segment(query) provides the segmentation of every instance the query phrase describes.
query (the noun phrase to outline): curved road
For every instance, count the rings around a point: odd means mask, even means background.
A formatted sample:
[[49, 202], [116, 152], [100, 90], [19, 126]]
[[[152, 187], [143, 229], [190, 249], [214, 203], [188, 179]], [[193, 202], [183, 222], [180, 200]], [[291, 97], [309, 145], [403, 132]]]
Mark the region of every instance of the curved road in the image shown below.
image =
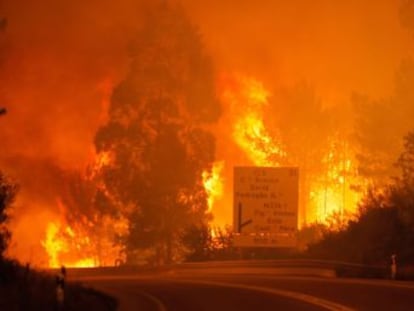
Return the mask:
[[[341, 279], [330, 277], [312, 276], [312, 272], [305, 276], [294, 276], [284, 275], [283, 270], [269, 268], [253, 269], [247, 266], [234, 269], [228, 267], [224, 269], [208, 264], [189, 269], [177, 269], [151, 274], [121, 274], [86, 276], [79, 278], [88, 285], [108, 293], [118, 298], [120, 302], [120, 311], [138, 310], [147, 311], [185, 311], [190, 310], [199, 311], [219, 310], [232, 311], [255, 310], [259, 311], [274, 310], [341, 310], [345, 311], [358, 310], [414, 310], [414, 283], [382, 280]], [[299, 274], [306, 274], [302, 268]], [[320, 276], [328, 274], [319, 272]], [[292, 268], [288, 274], [292, 274]]]

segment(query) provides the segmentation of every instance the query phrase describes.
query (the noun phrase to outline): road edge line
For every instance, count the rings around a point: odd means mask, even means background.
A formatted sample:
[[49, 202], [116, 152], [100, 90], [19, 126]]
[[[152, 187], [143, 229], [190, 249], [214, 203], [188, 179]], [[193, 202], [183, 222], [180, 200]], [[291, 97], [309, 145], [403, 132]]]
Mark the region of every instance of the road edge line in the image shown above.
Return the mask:
[[349, 284], [368, 285], [380, 287], [392, 288], [390, 287], [405, 289], [410, 290], [414, 290], [414, 282], [410, 281], [406, 281], [385, 279], [375, 279], [353, 278], [328, 278], [324, 279], [316, 277], [310, 276], [265, 276], [264, 279], [275, 280], [279, 280], [283, 279], [294, 280], [300, 279], [301, 280], [309, 280], [321, 282], [326, 282], [344, 284]]
[[178, 279], [167, 279], [170, 281], [181, 283], [188, 283], [209, 285], [216, 286], [236, 288], [247, 290], [263, 292], [275, 295], [282, 296], [301, 301], [321, 307], [331, 311], [355, 311], [357, 310], [325, 299], [324, 299], [309, 295], [291, 291], [277, 289], [265, 287], [249, 285], [235, 284], [224, 282], [198, 281]]
[[167, 309], [163, 302], [159, 299], [153, 295], [141, 290], [137, 290], [134, 292], [136, 292], [143, 296], [154, 303], [159, 311], [167, 311]]

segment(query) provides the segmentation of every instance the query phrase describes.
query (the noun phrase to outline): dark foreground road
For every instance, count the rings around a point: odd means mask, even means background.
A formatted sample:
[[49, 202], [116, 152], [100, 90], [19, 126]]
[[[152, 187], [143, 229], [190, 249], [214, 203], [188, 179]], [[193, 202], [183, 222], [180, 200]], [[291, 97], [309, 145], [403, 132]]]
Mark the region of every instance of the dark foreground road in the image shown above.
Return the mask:
[[84, 276], [80, 278], [84, 283], [97, 289], [102, 290], [117, 297], [120, 302], [120, 311], [138, 310], [147, 311], [184, 311], [193, 310], [208, 311], [213, 310], [236, 311], [252, 310], [256, 311], [277, 310], [345, 310], [402, 310], [409, 311], [414, 310], [414, 283], [382, 280], [339, 279], [325, 276], [330, 274], [323, 273], [318, 277], [299, 268], [300, 273], [307, 276], [288, 276], [295, 271], [287, 269], [288, 273], [283, 273], [283, 269], [240, 267], [232, 270], [229, 266], [224, 269], [208, 265], [201, 265], [191, 269], [176, 269], [159, 273], [149, 274], [132, 274], [106, 275]]

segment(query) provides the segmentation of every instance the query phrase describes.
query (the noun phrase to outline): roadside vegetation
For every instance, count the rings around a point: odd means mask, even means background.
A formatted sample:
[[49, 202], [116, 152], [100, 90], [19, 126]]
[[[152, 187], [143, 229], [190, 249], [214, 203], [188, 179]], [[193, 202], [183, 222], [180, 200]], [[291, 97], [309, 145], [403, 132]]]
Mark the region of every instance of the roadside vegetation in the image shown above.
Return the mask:
[[410, 132], [404, 139], [404, 150], [396, 164], [400, 171], [400, 176], [391, 183], [381, 188], [372, 188], [360, 203], [359, 212], [355, 219], [349, 220], [340, 230], [322, 230], [321, 240], [310, 245], [307, 253], [312, 256], [325, 259], [340, 260], [370, 265], [381, 264], [389, 264], [391, 254], [396, 254], [399, 264], [414, 266], [414, 145], [414, 133]]
[[[15, 311], [13, 310], [33, 311], [37, 311], [57, 310], [56, 282], [55, 277], [49, 273], [39, 271], [31, 269], [29, 265], [23, 266], [16, 261], [5, 258], [4, 254], [8, 246], [11, 237], [11, 233], [8, 229], [7, 224], [9, 220], [9, 212], [16, 198], [19, 188], [18, 184], [9, 178], [0, 170], [0, 310]], [[94, 290], [84, 287], [79, 284], [68, 282], [65, 288], [65, 297], [62, 310], [69, 311], [98, 310], [113, 311], [117, 309], [117, 302], [114, 298]], [[0, 107], [0, 115], [6, 115], [6, 109]], [[0, 21], [0, 31], [2, 26], [7, 23]]]
[[[56, 310], [56, 284], [55, 277], [49, 273], [37, 271], [28, 266], [23, 266], [16, 262], [5, 258], [4, 253], [7, 248], [11, 235], [6, 226], [8, 219], [8, 212], [16, 197], [18, 190], [18, 186], [0, 171], [0, 310], [6, 310], [10, 311], [17, 310], [40, 310], [44, 311], [49, 310]], [[116, 310], [117, 304], [116, 300], [108, 296], [91, 289], [85, 288], [78, 284], [68, 282], [66, 287], [65, 294], [64, 310], [82, 311], [83, 310]]]
[[251, 259], [306, 258], [353, 264], [352, 268], [337, 268], [338, 275], [355, 276], [382, 277], [389, 277], [389, 269], [391, 262], [391, 256], [395, 253], [398, 266], [398, 279], [414, 278], [414, 131], [404, 137], [404, 149], [394, 165], [399, 171], [399, 175], [386, 185], [379, 185], [371, 187], [359, 204], [358, 212], [354, 215], [344, 215], [336, 214], [326, 223], [315, 223], [301, 229], [298, 234], [300, 250], [294, 252], [266, 249], [236, 249], [232, 243], [232, 233], [230, 229], [215, 231], [207, 227], [193, 227], [183, 239], [192, 251], [187, 256], [187, 261]]
[[[56, 289], [56, 285], [55, 278], [49, 273], [37, 271], [21, 265], [13, 261], [2, 259], [0, 263], [0, 310], [5, 310], [12, 311], [17, 310], [38, 311], [57, 310]], [[113, 298], [90, 288], [86, 288], [79, 284], [69, 282], [66, 286], [65, 291], [65, 298], [63, 306], [63, 310], [68, 311], [96, 310], [113, 311], [117, 309], [117, 301]]]

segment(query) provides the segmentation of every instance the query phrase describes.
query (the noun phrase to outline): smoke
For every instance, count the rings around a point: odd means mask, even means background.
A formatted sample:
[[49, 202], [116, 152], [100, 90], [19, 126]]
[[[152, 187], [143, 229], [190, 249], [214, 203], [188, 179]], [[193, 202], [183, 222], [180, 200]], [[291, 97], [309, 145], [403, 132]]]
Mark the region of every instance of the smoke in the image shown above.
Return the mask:
[[[89, 155], [91, 142], [96, 128], [99, 124], [103, 107], [102, 103], [109, 94], [111, 86], [119, 80], [127, 66], [126, 47], [134, 28], [121, 18], [128, 12], [124, 6], [110, 6], [110, 1], [89, 1], [87, 5], [80, 1], [24, 1], [3, 1], [1, 14], [7, 18], [8, 24], [5, 32], [6, 52], [4, 68], [1, 72], [2, 90], [1, 99], [9, 110], [9, 116], [3, 120], [1, 134], [2, 144], [8, 155], [21, 155], [37, 158], [51, 158], [63, 166], [80, 167]], [[132, 21], [132, 17], [125, 19]]]
[[[265, 126], [269, 129], [284, 130], [282, 137], [297, 130], [304, 134], [301, 141], [296, 134], [288, 137], [287, 142], [300, 147], [302, 141], [308, 144], [323, 143], [311, 134], [316, 134], [325, 139], [338, 132], [346, 139], [348, 134], [353, 131], [355, 118], [351, 96], [354, 92], [364, 94], [375, 102], [395, 95], [395, 73], [399, 68], [403, 59], [412, 57], [414, 52], [414, 42], [411, 30], [403, 27], [400, 11], [400, 2], [392, 0], [370, 1], [350, 1], [334, 2], [325, 0], [309, 1], [305, 0], [285, 1], [239, 1], [210, 1], [206, 4], [190, 0], [183, 0], [185, 6], [199, 26], [209, 49], [213, 53], [216, 64], [223, 72], [241, 74], [254, 77], [263, 82], [270, 95], [271, 104], [265, 117]], [[231, 137], [222, 134], [229, 132], [232, 116], [226, 106], [226, 112], [217, 129], [217, 139], [218, 158], [228, 160], [225, 169], [225, 194], [231, 193], [232, 164], [246, 164], [241, 151], [232, 147]], [[321, 115], [329, 113], [331, 127], [329, 132], [325, 130], [325, 121], [320, 122], [307, 112], [316, 113], [311, 106], [314, 102], [311, 97], [298, 100], [302, 106], [293, 104], [284, 94], [291, 93], [295, 96], [300, 96], [297, 89], [306, 84], [320, 103]], [[231, 222], [231, 208], [224, 208], [231, 205], [231, 195], [225, 195], [220, 208], [214, 209], [217, 222], [222, 224]], [[403, 110], [401, 103], [395, 102], [395, 109]], [[402, 134], [399, 130], [396, 139], [400, 139]], [[302, 152], [299, 156], [306, 158], [306, 153]], [[404, 124], [409, 119], [406, 113]], [[389, 128], [393, 128], [395, 124], [390, 124]], [[391, 157], [398, 154], [393, 151]], [[311, 131], [308, 125], [316, 131]]]
[[312, 83], [318, 93], [327, 105], [342, 103], [349, 99], [350, 92], [357, 91], [376, 97], [389, 95], [392, 91], [394, 73], [402, 58], [413, 55], [414, 45], [409, 32], [401, 26], [399, 11], [399, 1], [391, 0], [369, 1], [359, 1], [355, 0], [335, 2], [324, 0], [310, 1], [306, 0], [284, 1], [263, 0], [259, 3], [253, 0], [237, 1], [227, 1], [213, 0], [203, 4], [201, 1], [183, 0], [186, 7], [200, 27], [207, 43], [221, 69], [233, 70], [250, 74], [266, 81], [266, 84], [277, 88], [281, 86], [289, 87], [302, 80]]
[[0, 107], [6, 107], [8, 112], [0, 121], [0, 168], [20, 182], [21, 189], [13, 214], [12, 222], [13, 240], [10, 253], [17, 256], [22, 260], [30, 260], [33, 252], [39, 253], [47, 221], [59, 214], [57, 199], [63, 179], [62, 170], [83, 169], [94, 154], [93, 139], [98, 126], [105, 120], [105, 112], [113, 86], [121, 80], [128, 66], [128, 45], [140, 24], [143, 2], [125, 1], [116, 4], [112, 1], [64, 1], [0, 0], [0, 18], [4, 21], [0, 35]]
[[410, 0], [401, 0], [400, 12], [400, 17], [402, 25], [406, 27], [412, 31], [414, 31], [414, 3]]

